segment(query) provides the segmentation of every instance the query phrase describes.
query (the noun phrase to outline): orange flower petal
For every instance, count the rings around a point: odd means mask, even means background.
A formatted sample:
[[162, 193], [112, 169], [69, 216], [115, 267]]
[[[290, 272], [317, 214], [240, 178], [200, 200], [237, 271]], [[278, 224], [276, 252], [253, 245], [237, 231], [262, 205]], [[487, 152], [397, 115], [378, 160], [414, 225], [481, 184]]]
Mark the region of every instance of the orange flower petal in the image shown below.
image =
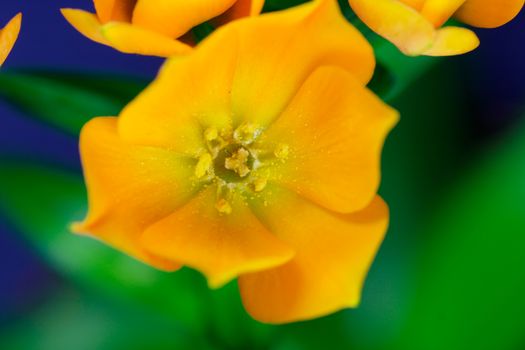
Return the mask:
[[461, 5], [465, 3], [468, 0], [426, 0], [421, 10], [421, 14], [428, 20], [437, 28], [440, 27], [447, 21], [451, 18]]
[[232, 19], [237, 19], [242, 17], [253, 16], [260, 14], [264, 6], [265, 0], [237, 0], [235, 4], [231, 7], [232, 15]]
[[133, 15], [132, 23], [150, 30], [161, 33], [172, 38], [178, 38], [195, 26], [220, 15], [232, 6], [235, 0], [194, 0], [190, 1], [186, 0], [138, 0]]
[[74, 224], [74, 232], [90, 234], [138, 259], [162, 269], [173, 270], [178, 266], [171, 262], [167, 262], [144, 251], [139, 243], [138, 237], [148, 225], [168, 215], [185, 203], [195, 190], [189, 181], [194, 171], [194, 161], [161, 149], [135, 146], [121, 141], [117, 133], [117, 118], [95, 118], [86, 124], [81, 132], [80, 146], [90, 206], [88, 215], [84, 223]]
[[120, 21], [129, 22], [131, 18], [136, 1], [137, 0], [93, 0], [96, 11], [99, 19], [102, 23], [106, 23], [110, 21]]
[[479, 40], [474, 32], [465, 28], [448, 26], [450, 27], [445, 27], [438, 30], [436, 40], [433, 46], [423, 54], [429, 56], [450, 56], [462, 54], [472, 51], [479, 46]]
[[336, 212], [353, 212], [366, 207], [376, 194], [380, 179], [380, 154], [386, 136], [398, 119], [398, 114], [367, 89], [349, 73], [337, 67], [323, 67], [314, 72], [304, 84], [283, 114], [264, 134], [268, 136], [262, 142], [278, 145], [284, 142], [289, 148], [289, 158], [283, 163], [277, 162], [277, 169], [272, 170], [279, 175], [276, 181], [299, 194]]
[[239, 278], [240, 290], [245, 308], [257, 320], [268, 323], [283, 323], [304, 320], [325, 315], [344, 308], [356, 306], [360, 300], [361, 290], [367, 273], [386, 231], [388, 220], [388, 209], [385, 203], [377, 196], [364, 211], [348, 215], [334, 214], [318, 207], [289, 192], [273, 187], [271, 191], [273, 196], [267, 199], [266, 205], [261, 203], [254, 204], [254, 209], [260, 219], [281, 239], [287, 242], [296, 249], [296, 256], [288, 263], [273, 269], [245, 275]]
[[350, 5], [358, 17], [375, 32], [393, 43], [403, 52], [408, 55], [418, 55], [430, 48], [434, 42], [435, 36], [435, 29], [432, 24], [417, 11], [413, 8], [397, 0], [349, 0]]
[[216, 40], [205, 41], [193, 54], [187, 57], [178, 57], [167, 61], [155, 82], [124, 109], [119, 119], [119, 132], [125, 140], [139, 144], [166, 147], [174, 151], [190, 155], [194, 155], [204, 149], [203, 133], [206, 128], [213, 127], [220, 129], [231, 125], [231, 97], [230, 93], [236, 60], [238, 44], [234, 37], [225, 33], [216, 33]]
[[232, 124], [232, 114], [235, 119], [234, 124], [239, 123], [239, 119], [255, 120], [262, 125], [277, 117], [306, 78], [317, 65], [322, 63], [339, 64], [354, 73], [364, 85], [372, 74], [375, 63], [371, 47], [359, 33], [343, 19], [334, 1], [321, 4], [315, 3], [280, 13], [262, 16], [248, 21], [240, 21], [219, 29], [200, 45], [188, 59], [175, 58], [168, 60], [155, 83], [125, 109], [121, 115], [119, 130], [124, 139], [146, 145], [164, 146], [185, 153], [202, 149], [202, 133], [206, 127], [222, 128]]
[[420, 12], [423, 7], [423, 5], [428, 1], [426, 0], [397, 0], [411, 7], [417, 11]]
[[20, 31], [22, 18], [22, 14], [19, 13], [9, 21], [7, 25], [2, 29], [0, 31], [0, 66], [4, 63], [7, 57], [11, 51], [18, 37]]
[[259, 15], [263, 8], [265, 0], [237, 0], [233, 6], [227, 11], [223, 14], [213, 20], [213, 23], [219, 25], [223, 25], [232, 21], [240, 18]]
[[463, 6], [458, 11], [455, 15], [456, 18], [463, 22], [476, 27], [489, 28], [493, 28], [501, 26], [512, 20], [518, 14], [525, 4], [525, 0], [467, 0]]
[[61, 13], [70, 24], [78, 31], [85, 36], [91, 40], [101, 44], [110, 46], [109, 42], [102, 34], [101, 29], [102, 25], [96, 15], [86, 11], [75, 9], [64, 8], [66, 9], [61, 9]]
[[115, 49], [125, 53], [130, 53], [153, 56], [166, 57], [176, 55], [187, 54], [193, 50], [190, 46], [179, 41], [170, 38], [156, 32], [145, 29], [123, 22], [111, 22], [104, 25], [101, 30], [103, 35]]
[[218, 200], [215, 186], [211, 186], [190, 202], [170, 216], [149, 227], [145, 232], [142, 238], [143, 245], [153, 253], [182, 263], [201, 271], [207, 276], [210, 286], [215, 288], [221, 286], [242, 273], [251, 272], [280, 265], [291, 259], [295, 253], [287, 245], [276, 238], [258, 221], [241, 198], [236, 196], [230, 200], [231, 214], [221, 214], [215, 207]]
[[185, 54], [191, 52], [192, 48], [188, 45], [155, 32], [140, 28], [124, 22], [110, 22], [106, 24], [102, 24], [99, 20], [96, 15], [82, 10], [72, 9], [61, 9], [62, 14], [71, 25], [87, 38], [104, 45], [110, 46], [122, 52], [164, 57], [171, 56], [177, 54]]
[[239, 37], [240, 49], [232, 91], [233, 113], [236, 123], [246, 119], [262, 126], [276, 118], [311, 72], [317, 67], [324, 64], [341, 66], [354, 74], [361, 83], [366, 84], [372, 76], [375, 64], [372, 48], [360, 33], [344, 19], [336, 0], [320, 0], [287, 10], [264, 15], [248, 21], [238, 21], [222, 28]]

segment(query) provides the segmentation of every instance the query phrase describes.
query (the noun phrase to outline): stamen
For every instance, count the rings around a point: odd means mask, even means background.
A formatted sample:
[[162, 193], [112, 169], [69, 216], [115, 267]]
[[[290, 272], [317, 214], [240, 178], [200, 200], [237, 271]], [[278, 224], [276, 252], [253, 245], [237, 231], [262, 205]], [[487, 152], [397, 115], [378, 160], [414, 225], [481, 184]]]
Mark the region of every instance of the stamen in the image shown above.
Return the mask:
[[253, 190], [256, 192], [260, 192], [264, 190], [264, 189], [267, 185], [268, 180], [265, 178], [256, 178], [252, 183]]
[[206, 141], [213, 141], [217, 139], [219, 135], [217, 129], [213, 128], [209, 128], [205, 130], [204, 135]]
[[206, 175], [211, 173], [213, 162], [212, 156], [208, 153], [203, 153], [199, 158], [196, 166], [195, 169], [194, 173], [197, 178], [202, 178]]
[[229, 142], [232, 140], [233, 135], [233, 131], [231, 126], [224, 127], [226, 128], [221, 129], [219, 135], [224, 141]]
[[248, 188], [252, 190], [252, 194], [264, 191], [268, 186], [268, 175], [260, 169], [266, 161], [273, 161], [277, 158], [283, 161], [289, 156], [289, 147], [285, 144], [279, 144], [275, 149], [263, 147], [265, 145], [256, 144], [256, 140], [260, 137], [263, 129], [252, 123], [246, 122], [234, 129], [230, 126], [222, 128], [209, 127], [204, 130], [202, 136], [207, 149], [198, 157], [194, 172], [195, 177], [204, 181], [209, 181], [218, 190], [214, 205], [216, 210], [221, 214], [230, 215], [233, 210], [232, 203], [233, 197], [237, 191], [243, 192]]
[[254, 142], [258, 135], [260, 131], [258, 127], [255, 125], [251, 123], [244, 123], [238, 127], [235, 131], [233, 135], [234, 139], [238, 142], [244, 145], [248, 145]]
[[251, 171], [247, 163], [249, 158], [250, 153], [244, 148], [239, 148], [232, 156], [225, 159], [225, 163], [224, 165], [226, 169], [234, 171], [241, 177], [247, 176]]
[[215, 206], [218, 211], [223, 214], [231, 214], [232, 212], [232, 208], [230, 204], [226, 199], [222, 198], [217, 201], [216, 206]]

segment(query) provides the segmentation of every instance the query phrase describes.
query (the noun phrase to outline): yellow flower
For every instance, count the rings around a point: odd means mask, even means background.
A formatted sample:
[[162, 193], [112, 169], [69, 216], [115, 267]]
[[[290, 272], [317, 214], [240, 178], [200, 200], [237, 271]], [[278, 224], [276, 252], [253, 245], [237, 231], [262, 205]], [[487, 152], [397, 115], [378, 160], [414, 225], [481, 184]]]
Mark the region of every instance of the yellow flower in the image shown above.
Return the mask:
[[6, 26], [2, 29], [0, 29], [0, 66], [3, 64], [13, 47], [18, 37], [20, 30], [22, 18], [22, 14], [20, 13], [10, 20]]
[[364, 87], [374, 72], [373, 50], [359, 32], [344, 20], [335, 0], [310, 3], [293, 9], [233, 23], [218, 30], [189, 55], [168, 60], [157, 79], [117, 117], [95, 118], [82, 131], [80, 145], [90, 203], [86, 221], [73, 227], [76, 232], [90, 234], [159, 269], [173, 270], [184, 264], [206, 274], [211, 287], [218, 287], [238, 276], [244, 306], [253, 317], [263, 322], [280, 323], [312, 318], [358, 304], [364, 278], [385, 233], [388, 222], [388, 208], [377, 194], [380, 172], [380, 154], [385, 137], [397, 120], [397, 113]]
[[93, 0], [97, 14], [75, 9], [62, 9], [62, 15], [83, 35], [96, 42], [113, 47], [121, 52], [166, 57], [191, 51], [191, 39], [187, 34], [194, 27], [212, 19], [218, 25], [242, 17], [259, 14], [264, 4], [264, 0], [115, 0]]
[[479, 44], [478, 38], [472, 31], [465, 28], [452, 26], [442, 27], [445, 22], [453, 18], [475, 27], [490, 28], [498, 27], [512, 20], [519, 12], [524, 4], [525, 0], [349, 0], [351, 7], [361, 20], [377, 33], [393, 43], [403, 52], [408, 55], [447, 56], [461, 54], [474, 50]]

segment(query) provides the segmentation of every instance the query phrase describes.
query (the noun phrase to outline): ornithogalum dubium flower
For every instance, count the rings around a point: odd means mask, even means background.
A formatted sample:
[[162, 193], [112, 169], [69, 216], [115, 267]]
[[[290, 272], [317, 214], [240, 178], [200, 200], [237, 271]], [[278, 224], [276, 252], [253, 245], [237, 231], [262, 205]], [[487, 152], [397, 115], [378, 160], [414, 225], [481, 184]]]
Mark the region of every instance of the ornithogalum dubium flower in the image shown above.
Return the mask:
[[184, 265], [197, 269], [206, 276], [211, 287], [219, 287], [237, 277], [244, 305], [253, 317], [263, 322], [280, 323], [312, 318], [357, 305], [366, 274], [387, 229], [389, 208], [377, 194], [380, 175], [380, 156], [385, 137], [396, 122], [399, 115], [365, 87], [372, 75], [375, 63], [372, 49], [359, 32], [344, 20], [335, 0], [312, 2], [290, 10], [235, 22], [216, 31], [189, 55], [168, 60], [157, 79], [117, 117], [100, 117], [89, 122], [82, 131], [80, 145], [90, 204], [85, 222], [74, 225], [74, 232], [88, 233], [149, 264], [164, 270], [175, 270]]
[[396, 45], [403, 52], [408, 55], [446, 56], [466, 53], [476, 48], [480, 44], [477, 36], [469, 29], [453, 26], [442, 26], [451, 18], [476, 27], [487, 28], [499, 27], [513, 19], [519, 12], [524, 4], [524, 0], [348, 0], [351, 6], [356, 14], [373, 30]]
[[264, 4], [264, 0], [203, 0], [183, 1], [161, 0], [93, 0], [96, 10], [96, 14], [81, 10], [71, 9], [62, 9], [63, 15], [78, 31], [93, 41], [110, 46], [122, 52], [165, 57], [190, 52], [193, 40], [188, 34], [192, 28], [208, 21], [212, 21], [214, 25], [219, 25], [238, 18], [259, 14]]
[[22, 14], [18, 13], [15, 17], [10, 20], [6, 26], [2, 29], [0, 29], [0, 66], [4, 63], [7, 57], [11, 51], [18, 37], [20, 31], [22, 18]]

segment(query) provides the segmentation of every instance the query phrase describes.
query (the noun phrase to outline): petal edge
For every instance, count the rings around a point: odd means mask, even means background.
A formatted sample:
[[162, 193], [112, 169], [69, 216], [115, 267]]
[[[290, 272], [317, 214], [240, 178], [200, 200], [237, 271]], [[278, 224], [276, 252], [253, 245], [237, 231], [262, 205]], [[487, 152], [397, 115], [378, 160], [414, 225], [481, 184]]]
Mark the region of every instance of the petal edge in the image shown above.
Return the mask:
[[[281, 239], [295, 248], [297, 253], [294, 259], [284, 265], [268, 270], [241, 276], [238, 281], [244, 306], [251, 316], [264, 323], [279, 324], [300, 321], [323, 316], [345, 308], [354, 307], [359, 304], [365, 278], [386, 232], [388, 224], [388, 208], [381, 198], [376, 197], [368, 207], [358, 213], [347, 215], [335, 214], [318, 207], [286, 191], [280, 191], [275, 187], [271, 190], [276, 194], [274, 200], [279, 202], [280, 206], [256, 204], [254, 209], [257, 215]], [[286, 217], [286, 213], [294, 213], [294, 218]]]

